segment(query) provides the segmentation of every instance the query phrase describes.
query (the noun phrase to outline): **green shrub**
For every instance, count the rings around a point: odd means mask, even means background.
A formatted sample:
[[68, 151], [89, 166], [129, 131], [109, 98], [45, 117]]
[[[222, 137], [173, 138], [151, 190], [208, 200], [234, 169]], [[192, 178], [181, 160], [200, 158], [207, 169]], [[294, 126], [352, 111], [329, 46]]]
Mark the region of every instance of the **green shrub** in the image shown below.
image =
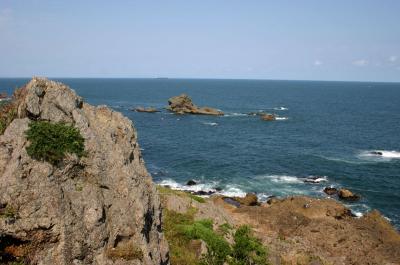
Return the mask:
[[34, 121], [29, 124], [29, 128], [26, 133], [27, 138], [30, 142], [30, 144], [26, 149], [28, 154], [35, 159], [49, 162], [54, 165], [62, 161], [67, 153], [74, 154], [81, 158], [84, 154], [84, 139], [77, 128], [63, 123], [52, 123], [45, 121]]
[[214, 265], [223, 265], [225, 260], [227, 256], [231, 254], [231, 248], [228, 242], [221, 236], [217, 234], [213, 231], [213, 224], [212, 220], [207, 219], [203, 220], [197, 221], [192, 224], [184, 226], [184, 231], [187, 236], [191, 239], [200, 239], [204, 241], [207, 245], [208, 250], [206, 254], [201, 261], [201, 264]]
[[252, 235], [252, 231], [250, 227], [243, 225], [245, 226], [240, 226], [237, 230], [234, 235], [234, 242], [233, 246], [232, 259], [229, 263], [231, 265], [264, 265], [268, 264], [267, 257], [267, 252], [266, 250], [259, 240]]

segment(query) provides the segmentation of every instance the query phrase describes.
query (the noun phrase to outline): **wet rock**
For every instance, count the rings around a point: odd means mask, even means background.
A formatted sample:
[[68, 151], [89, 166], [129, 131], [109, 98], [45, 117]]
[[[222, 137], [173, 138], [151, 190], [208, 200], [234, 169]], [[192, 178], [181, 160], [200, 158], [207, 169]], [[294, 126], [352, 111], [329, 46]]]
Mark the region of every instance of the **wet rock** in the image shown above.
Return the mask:
[[250, 206], [254, 206], [259, 205], [258, 200], [258, 198], [256, 194], [252, 193], [247, 193], [245, 197], [234, 197], [233, 199], [240, 203], [241, 205]]
[[347, 189], [342, 189], [344, 188], [340, 189], [339, 188], [338, 194], [339, 198], [343, 199], [344, 200], [355, 201], [360, 199], [360, 196], [356, 194]]
[[201, 190], [200, 191], [196, 191], [190, 192], [194, 195], [203, 196], [209, 196], [215, 193], [214, 191], [205, 191]]
[[273, 114], [269, 114], [265, 113], [261, 115], [261, 119], [265, 121], [274, 121], [276, 120], [276, 116]]
[[199, 184], [194, 180], [189, 180], [186, 184], [187, 186], [191, 186]]
[[334, 195], [338, 193], [338, 190], [336, 188], [332, 187], [325, 187], [323, 191], [328, 195]]
[[[66, 85], [43, 78], [34, 78], [20, 91], [22, 96], [18, 102], [18, 117], [12, 121], [0, 138], [0, 198], [1, 212], [7, 218], [0, 217], [0, 240], [6, 234], [14, 244], [29, 250], [29, 259], [32, 264], [50, 265], [73, 264], [123, 265], [134, 264], [156, 265], [168, 263], [168, 247], [161, 230], [161, 207], [159, 197], [151, 178], [144, 165], [137, 140], [137, 135], [131, 121], [123, 115], [104, 106], [95, 107], [83, 102], [81, 98]], [[86, 155], [80, 159], [75, 156], [67, 156], [60, 165], [54, 166], [49, 163], [32, 159], [27, 153], [26, 148], [28, 144], [25, 133], [32, 119], [54, 122], [66, 122], [76, 127], [84, 138]], [[15, 256], [23, 252], [13, 246], [9, 246]]]
[[134, 111], [139, 112], [153, 113], [160, 112], [160, 111], [155, 108], [151, 107], [147, 108], [141, 107], [137, 107], [133, 109]]
[[170, 98], [168, 102], [169, 106], [168, 105], [167, 109], [178, 114], [190, 114], [211, 115], [224, 115], [224, 113], [223, 112], [213, 108], [207, 107], [199, 107], [194, 104], [189, 96], [185, 94], [181, 94], [181, 95]]
[[238, 208], [242, 205], [236, 200], [230, 197], [223, 197], [223, 201]]
[[325, 182], [326, 180], [327, 182], [326, 177], [320, 176], [311, 176], [306, 178], [302, 181], [305, 183], [318, 184], [321, 182]]

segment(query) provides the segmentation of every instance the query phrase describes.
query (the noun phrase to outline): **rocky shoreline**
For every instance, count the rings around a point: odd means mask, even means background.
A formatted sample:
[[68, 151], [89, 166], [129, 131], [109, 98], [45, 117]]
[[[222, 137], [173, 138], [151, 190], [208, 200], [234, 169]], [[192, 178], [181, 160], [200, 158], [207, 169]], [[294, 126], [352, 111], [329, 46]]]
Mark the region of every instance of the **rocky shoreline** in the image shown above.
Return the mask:
[[[12, 102], [3, 109], [2, 122], [5, 131], [0, 136], [0, 264], [81, 265], [95, 264], [102, 265], [167, 265], [177, 257], [172, 241], [177, 234], [171, 233], [171, 225], [178, 221], [205, 230], [206, 236], [215, 236], [219, 241], [232, 243], [234, 234], [240, 227], [249, 226], [258, 239], [247, 238], [254, 243], [260, 241], [269, 252], [268, 260], [272, 264], [321, 264], [400, 264], [400, 233], [376, 210], [356, 219], [351, 211], [338, 201], [331, 198], [314, 198], [303, 196], [293, 196], [285, 198], [270, 197], [266, 202], [260, 202], [255, 194], [249, 193], [244, 196], [226, 196], [219, 194], [222, 189], [176, 191], [167, 187], [156, 186], [145, 166], [137, 139], [136, 131], [129, 119], [105, 106], [91, 106], [66, 85], [43, 78], [33, 78], [28, 84], [16, 91]], [[84, 140], [84, 155], [68, 154], [55, 163], [33, 157], [26, 150], [32, 143], [27, 138], [27, 130], [37, 122], [59, 125], [63, 128], [74, 128]], [[189, 97], [182, 95], [170, 100], [170, 110], [179, 114], [223, 115], [219, 110], [194, 105]], [[197, 238], [185, 249], [198, 264], [211, 247]], [[356, 200], [361, 197], [346, 189], [325, 187], [325, 194], [345, 200]], [[324, 177], [316, 176], [301, 179], [307, 184], [325, 182]], [[154, 112], [154, 109], [138, 108], [138, 112]], [[192, 187], [199, 183], [190, 179], [186, 184]], [[46, 138], [47, 134], [38, 133], [37, 137]], [[53, 146], [47, 147], [53, 152], [59, 151]], [[169, 235], [170, 248], [166, 240]]]

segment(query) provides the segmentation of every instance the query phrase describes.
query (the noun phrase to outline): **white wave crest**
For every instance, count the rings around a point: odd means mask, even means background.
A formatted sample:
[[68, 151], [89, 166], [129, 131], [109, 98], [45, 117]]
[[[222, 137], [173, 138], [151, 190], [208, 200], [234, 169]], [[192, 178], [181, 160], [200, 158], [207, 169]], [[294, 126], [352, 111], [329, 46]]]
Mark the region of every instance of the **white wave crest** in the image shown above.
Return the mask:
[[288, 118], [286, 117], [275, 117], [276, 120], [288, 120]]
[[203, 122], [204, 125], [215, 126], [217, 126], [219, 124], [215, 122]]
[[227, 185], [225, 189], [217, 193], [228, 197], [244, 197], [246, 196], [246, 192], [245, 192], [236, 186], [234, 185]]
[[223, 116], [225, 117], [236, 117], [247, 116], [247, 114], [243, 113], [228, 113]]
[[288, 108], [284, 107], [280, 106], [282, 107], [276, 107], [272, 109], [276, 110], [280, 110], [283, 111], [284, 110], [288, 110]]
[[177, 182], [171, 179], [165, 179], [167, 180], [163, 180], [158, 184], [162, 186], [167, 186], [171, 188], [176, 190], [180, 190], [196, 192], [202, 191], [209, 192], [216, 192], [215, 188], [213, 187], [216, 187], [218, 183], [216, 182], [203, 183], [199, 183], [195, 185], [184, 185]]
[[398, 151], [377, 150], [370, 150], [368, 151], [362, 151], [359, 155], [359, 157], [364, 158], [373, 158], [390, 159], [400, 159], [400, 152]]

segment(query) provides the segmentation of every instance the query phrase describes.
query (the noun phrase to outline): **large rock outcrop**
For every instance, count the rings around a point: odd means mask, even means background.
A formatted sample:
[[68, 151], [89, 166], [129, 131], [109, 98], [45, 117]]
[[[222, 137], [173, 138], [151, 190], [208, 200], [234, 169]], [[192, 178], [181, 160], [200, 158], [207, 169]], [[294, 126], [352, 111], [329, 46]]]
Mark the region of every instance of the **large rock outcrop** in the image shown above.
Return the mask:
[[207, 107], [199, 107], [194, 104], [189, 96], [185, 94], [181, 94], [181, 95], [173, 97], [168, 100], [169, 105], [167, 109], [178, 114], [189, 114], [210, 115], [223, 115], [225, 114], [221, 111], [213, 108]]
[[[137, 136], [131, 121], [121, 114], [103, 106], [94, 107], [86, 103], [70, 89], [66, 85], [41, 78], [33, 78], [22, 90], [23, 97], [18, 101], [18, 117], [11, 123], [0, 137], [0, 253], [4, 262], [19, 257], [29, 264], [119, 264], [168, 264], [168, 247], [162, 233], [160, 200], [151, 178], [144, 165], [137, 141]], [[26, 152], [27, 141], [25, 133], [31, 120], [43, 120], [73, 124], [85, 139], [86, 156], [80, 159], [72, 155], [68, 157], [58, 166], [32, 159]]]

